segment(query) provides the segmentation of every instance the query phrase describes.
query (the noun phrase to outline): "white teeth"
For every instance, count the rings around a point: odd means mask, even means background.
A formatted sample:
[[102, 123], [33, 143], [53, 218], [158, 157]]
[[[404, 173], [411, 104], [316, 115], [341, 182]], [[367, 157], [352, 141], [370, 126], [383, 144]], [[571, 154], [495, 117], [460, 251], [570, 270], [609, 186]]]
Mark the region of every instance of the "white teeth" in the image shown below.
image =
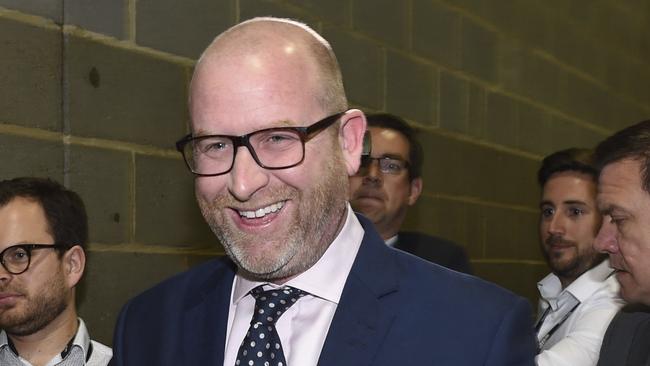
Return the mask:
[[245, 217], [249, 219], [255, 218], [259, 218], [263, 217], [269, 213], [276, 212], [282, 208], [285, 202], [278, 202], [268, 206], [252, 211], [238, 211], [241, 217]]

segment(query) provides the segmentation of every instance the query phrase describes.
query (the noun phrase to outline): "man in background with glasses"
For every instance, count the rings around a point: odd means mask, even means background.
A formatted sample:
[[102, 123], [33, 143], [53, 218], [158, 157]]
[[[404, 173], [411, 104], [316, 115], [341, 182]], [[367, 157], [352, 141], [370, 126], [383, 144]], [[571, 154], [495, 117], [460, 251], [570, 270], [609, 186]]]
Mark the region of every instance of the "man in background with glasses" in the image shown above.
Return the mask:
[[257, 18], [234, 26], [215, 39], [197, 62], [190, 87], [191, 133], [176, 144], [195, 180], [195, 194], [204, 218], [223, 245], [229, 257], [213, 260], [172, 278], [127, 302], [119, 316], [114, 339], [115, 365], [271, 365], [275, 366], [350, 365], [533, 365], [534, 344], [528, 302], [500, 288], [387, 247], [370, 222], [354, 214], [348, 203], [348, 179], [359, 167], [366, 122], [362, 111], [348, 108], [338, 64], [328, 42], [304, 24], [285, 19]]
[[471, 273], [471, 268], [463, 248], [452, 242], [436, 237], [415, 232], [400, 231], [409, 207], [414, 205], [422, 192], [423, 182], [421, 175], [423, 160], [423, 149], [416, 137], [416, 131], [400, 118], [390, 114], [380, 113], [378, 114], [366, 114], [371, 143], [371, 154], [362, 156], [360, 168], [356, 174], [350, 177], [351, 204], [353, 209], [369, 218], [388, 245], [457, 271]]
[[90, 339], [85, 324], [77, 315], [75, 304], [75, 288], [81, 279], [85, 268], [86, 259], [84, 250], [88, 236], [87, 219], [83, 203], [77, 194], [48, 179], [34, 178], [18, 178], [0, 182], [0, 302], [0, 366], [51, 365], [82, 365], [103, 366], [108, 364], [112, 354], [111, 349]]

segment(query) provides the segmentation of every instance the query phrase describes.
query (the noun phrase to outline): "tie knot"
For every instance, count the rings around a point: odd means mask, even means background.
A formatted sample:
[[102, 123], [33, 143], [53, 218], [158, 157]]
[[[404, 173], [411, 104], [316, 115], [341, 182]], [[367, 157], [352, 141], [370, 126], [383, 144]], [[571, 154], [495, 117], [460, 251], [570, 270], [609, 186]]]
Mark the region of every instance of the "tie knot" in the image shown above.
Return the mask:
[[298, 301], [298, 299], [305, 295], [305, 292], [289, 286], [264, 291], [262, 285], [251, 290], [251, 295], [256, 299], [255, 312], [251, 324], [259, 323], [266, 324], [274, 324], [285, 311]]

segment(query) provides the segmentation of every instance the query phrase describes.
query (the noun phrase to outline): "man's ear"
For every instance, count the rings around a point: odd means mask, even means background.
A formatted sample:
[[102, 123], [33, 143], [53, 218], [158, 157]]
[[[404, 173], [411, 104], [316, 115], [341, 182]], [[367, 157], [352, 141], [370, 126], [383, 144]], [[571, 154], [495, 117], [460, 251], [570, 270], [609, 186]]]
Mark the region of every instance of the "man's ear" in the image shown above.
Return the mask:
[[339, 141], [342, 151], [348, 174], [350, 176], [354, 175], [358, 170], [360, 163], [360, 158], [363, 148], [363, 137], [366, 130], [366, 124], [367, 124], [365, 115], [359, 109], [349, 109], [341, 118], [341, 126], [339, 132]]
[[67, 280], [67, 284], [69, 288], [76, 286], [81, 279], [85, 268], [86, 258], [85, 253], [82, 247], [78, 245], [75, 245], [66, 252], [63, 257], [63, 266], [65, 276]]
[[410, 183], [410, 190], [408, 200], [408, 205], [411, 206], [415, 204], [420, 195], [422, 191], [423, 185], [423, 181], [421, 177], [420, 177], [413, 179]]

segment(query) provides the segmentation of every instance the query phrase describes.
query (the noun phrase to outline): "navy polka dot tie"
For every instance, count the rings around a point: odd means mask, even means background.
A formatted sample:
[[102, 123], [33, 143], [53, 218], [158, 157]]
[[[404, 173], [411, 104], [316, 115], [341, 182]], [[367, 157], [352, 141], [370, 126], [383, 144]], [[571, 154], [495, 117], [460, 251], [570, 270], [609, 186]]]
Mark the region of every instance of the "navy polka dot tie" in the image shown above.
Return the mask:
[[287, 366], [280, 340], [275, 325], [280, 316], [300, 298], [306, 294], [302, 290], [286, 286], [281, 288], [264, 291], [262, 285], [251, 290], [251, 294], [256, 300], [255, 309], [251, 320], [249, 329], [239, 349], [235, 365], [240, 366]]

